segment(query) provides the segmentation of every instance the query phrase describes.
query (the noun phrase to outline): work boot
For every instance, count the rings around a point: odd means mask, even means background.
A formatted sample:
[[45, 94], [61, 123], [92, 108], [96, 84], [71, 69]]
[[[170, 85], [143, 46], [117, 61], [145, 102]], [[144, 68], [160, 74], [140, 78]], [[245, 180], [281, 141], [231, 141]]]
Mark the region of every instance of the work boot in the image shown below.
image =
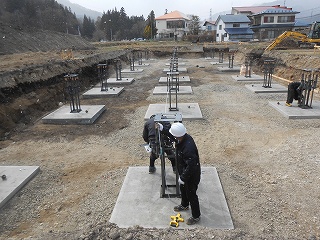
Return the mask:
[[286, 101], [285, 105], [289, 107], [292, 107], [292, 104], [291, 103], [287, 103]]
[[155, 172], [156, 171], [156, 167], [149, 166], [149, 174], [151, 174]]
[[198, 221], [199, 223], [200, 217], [198, 218], [191, 217], [187, 220], [186, 224], [189, 225], [193, 225], [197, 223]]

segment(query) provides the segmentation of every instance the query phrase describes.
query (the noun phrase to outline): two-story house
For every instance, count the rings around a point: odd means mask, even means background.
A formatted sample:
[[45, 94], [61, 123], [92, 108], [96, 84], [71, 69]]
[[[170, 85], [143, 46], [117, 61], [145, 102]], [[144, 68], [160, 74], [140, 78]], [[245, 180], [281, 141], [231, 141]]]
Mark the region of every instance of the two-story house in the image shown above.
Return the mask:
[[189, 30], [188, 26], [190, 21], [191, 21], [189, 17], [188, 17], [184, 14], [178, 11], [174, 11], [155, 18], [156, 24], [156, 28], [158, 29], [156, 38], [160, 39], [161, 38], [173, 38], [178, 39], [182, 38], [185, 34], [189, 32]]
[[229, 41], [249, 41], [253, 39], [253, 32], [250, 28], [250, 24], [251, 22], [249, 18], [245, 15], [240, 14], [238, 15], [228, 14], [226, 15], [221, 15], [217, 18], [216, 23], [216, 41], [218, 42]]
[[261, 12], [252, 15], [252, 24], [251, 28], [254, 32], [254, 37], [259, 40], [266, 40], [273, 39], [277, 37], [286, 31], [290, 31], [294, 28], [295, 24], [295, 15], [300, 13], [291, 9], [275, 8], [267, 9]]

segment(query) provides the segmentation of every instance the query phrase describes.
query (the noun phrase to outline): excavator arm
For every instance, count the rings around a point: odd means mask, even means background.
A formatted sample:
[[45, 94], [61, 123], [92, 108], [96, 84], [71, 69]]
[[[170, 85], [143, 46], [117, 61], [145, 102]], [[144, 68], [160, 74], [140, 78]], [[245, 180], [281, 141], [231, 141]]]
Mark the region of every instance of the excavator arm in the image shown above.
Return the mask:
[[[286, 31], [283, 33], [274, 40], [265, 50], [265, 51], [269, 51], [276, 47], [279, 44], [285, 39], [291, 37], [292, 37], [298, 40], [298, 41], [305, 42], [309, 42], [309, 41], [308, 37], [304, 34], [298, 32], [290, 31]], [[320, 43], [320, 39], [316, 39], [319, 40]]]

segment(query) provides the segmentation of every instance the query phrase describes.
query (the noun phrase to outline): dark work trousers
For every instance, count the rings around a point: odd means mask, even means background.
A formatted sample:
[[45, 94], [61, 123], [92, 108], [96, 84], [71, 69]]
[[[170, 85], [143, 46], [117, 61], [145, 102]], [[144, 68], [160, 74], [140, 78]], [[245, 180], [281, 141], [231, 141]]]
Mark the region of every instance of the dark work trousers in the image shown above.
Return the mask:
[[293, 99], [298, 100], [299, 100], [299, 97], [300, 91], [296, 89], [300, 86], [300, 82], [293, 82], [288, 85], [287, 104], [288, 103], [290, 103], [290, 105], [293, 101]]
[[[152, 150], [150, 154], [150, 167], [154, 167], [155, 163], [155, 160], [158, 158], [156, 154], [156, 146], [155, 142], [151, 141], [149, 142], [151, 143], [149, 143]], [[168, 157], [168, 158], [171, 162], [172, 167], [175, 167], [176, 163], [175, 161], [175, 157]], [[165, 154], [166, 152], [167, 156], [171, 156], [174, 155], [174, 151], [172, 150], [165, 150]]]
[[198, 188], [198, 183], [196, 182], [191, 182], [189, 181], [184, 184], [180, 184], [181, 200], [181, 205], [185, 207], [190, 205], [191, 206], [192, 216], [193, 218], [197, 218], [201, 216], [199, 202], [196, 192]]

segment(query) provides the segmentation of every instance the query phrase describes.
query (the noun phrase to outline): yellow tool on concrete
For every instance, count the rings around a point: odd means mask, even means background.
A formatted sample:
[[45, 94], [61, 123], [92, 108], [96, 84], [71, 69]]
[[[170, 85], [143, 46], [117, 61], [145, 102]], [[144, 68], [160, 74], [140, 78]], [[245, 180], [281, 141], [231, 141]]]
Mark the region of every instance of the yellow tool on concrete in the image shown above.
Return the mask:
[[181, 218], [181, 214], [179, 213], [175, 216], [171, 216], [170, 226], [174, 227], [178, 227], [179, 226], [179, 222], [184, 222], [184, 220], [185, 219]]

